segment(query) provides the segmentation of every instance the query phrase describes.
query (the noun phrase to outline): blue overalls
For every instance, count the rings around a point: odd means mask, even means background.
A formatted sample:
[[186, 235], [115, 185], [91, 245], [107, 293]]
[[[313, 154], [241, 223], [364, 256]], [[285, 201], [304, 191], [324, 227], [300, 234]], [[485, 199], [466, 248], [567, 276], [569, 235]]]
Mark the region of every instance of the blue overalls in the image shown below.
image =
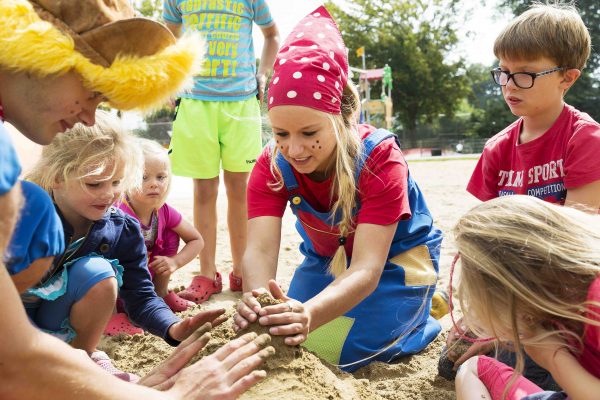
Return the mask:
[[[442, 232], [433, 226], [433, 220], [420, 190], [409, 173], [407, 183], [409, 202], [412, 215], [411, 219], [399, 221], [382, 275], [375, 291], [343, 316], [337, 318], [311, 332], [303, 345], [323, 358], [347, 371], [353, 371], [375, 360], [389, 362], [399, 357], [418, 352], [426, 347], [441, 330], [439, 323], [429, 315], [431, 300], [436, 285]], [[276, 161], [282, 175], [285, 187], [291, 194], [289, 200], [291, 208], [297, 218], [296, 228], [304, 240], [299, 249], [305, 258], [295, 272], [287, 295], [299, 301], [305, 302], [318, 294], [335, 279], [326, 271], [331, 258], [317, 253], [305, 230], [305, 216], [311, 215], [311, 223], [314, 227], [315, 215], [321, 223], [321, 228], [331, 228], [331, 214], [318, 212], [298, 193], [298, 183], [288, 162], [279, 154]], [[381, 129], [373, 132], [364, 140], [364, 153], [358, 163], [356, 174], [357, 182], [365, 162], [372, 150], [384, 140], [396, 136], [385, 130]], [[355, 210], [356, 215], [360, 205]]]

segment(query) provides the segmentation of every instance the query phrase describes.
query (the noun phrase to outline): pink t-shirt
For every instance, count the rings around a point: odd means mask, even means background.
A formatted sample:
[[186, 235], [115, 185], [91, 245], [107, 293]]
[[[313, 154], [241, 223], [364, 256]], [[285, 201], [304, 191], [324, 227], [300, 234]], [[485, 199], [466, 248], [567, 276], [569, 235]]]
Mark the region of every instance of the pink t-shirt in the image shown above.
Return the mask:
[[[149, 250], [149, 262], [151, 262], [155, 256], [172, 256], [176, 255], [179, 247], [180, 237], [173, 229], [181, 223], [182, 219], [182, 215], [172, 207], [165, 203], [157, 210], [158, 220], [158, 227], [157, 236], [150, 253]], [[130, 206], [126, 199], [118, 205], [121, 210], [137, 219], [141, 223], [138, 217]]]
[[571, 106], [565, 105], [564, 109], [551, 128], [540, 137], [528, 143], [520, 144], [519, 139], [522, 128], [523, 120], [519, 119], [488, 141], [469, 182], [467, 190], [476, 197], [483, 201], [505, 195], [522, 194], [534, 196], [549, 202], [563, 204], [566, 197], [567, 190], [585, 185], [600, 179], [600, 125], [588, 115], [579, 111]]
[[[380, 225], [388, 225], [411, 217], [407, 188], [408, 168], [394, 139], [388, 138], [375, 147], [366, 162], [360, 175], [358, 185], [358, 198], [360, 202], [360, 209], [355, 219], [355, 224], [366, 223]], [[291, 193], [284, 188], [277, 192], [268, 184], [274, 182], [270, 169], [271, 152], [268, 145], [266, 146], [252, 171], [248, 186], [248, 218], [263, 216], [282, 217]], [[315, 182], [306, 175], [298, 172], [291, 167], [300, 187], [294, 194], [300, 194], [317, 212], [328, 212], [335, 201], [330, 195], [333, 177], [323, 182]], [[339, 230], [335, 227], [322, 227], [318, 218], [304, 212], [305, 226], [319, 226], [319, 229], [305, 229], [317, 252], [324, 256], [332, 256], [338, 248]], [[359, 133], [363, 140], [376, 129], [371, 126], [359, 125]], [[345, 245], [347, 254], [351, 255], [354, 235], [350, 234]]]
[[[579, 359], [580, 363], [585, 369], [596, 377], [600, 379], [600, 326], [590, 325], [586, 325], [584, 332], [584, 349]], [[587, 300], [600, 303], [600, 275], [592, 283], [588, 290]], [[588, 314], [588, 317], [593, 320], [600, 322], [600, 306], [590, 306], [589, 309], [593, 311], [598, 315]]]

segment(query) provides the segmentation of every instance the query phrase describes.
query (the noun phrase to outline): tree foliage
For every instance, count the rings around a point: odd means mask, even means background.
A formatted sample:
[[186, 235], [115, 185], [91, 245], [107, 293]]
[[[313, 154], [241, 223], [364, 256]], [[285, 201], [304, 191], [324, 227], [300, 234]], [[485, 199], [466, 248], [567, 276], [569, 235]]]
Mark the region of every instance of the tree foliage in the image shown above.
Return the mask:
[[139, 0], [134, 2], [134, 7], [142, 16], [156, 20], [160, 20], [162, 15], [162, 11], [163, 1], [161, 0]]
[[462, 60], [449, 61], [448, 56], [458, 42], [456, 32], [458, 0], [443, 1], [439, 0], [423, 1], [399, 0], [352, 0], [344, 2], [343, 8], [330, 0], [326, 5], [338, 23], [346, 44], [349, 49], [349, 60], [351, 66], [361, 66], [363, 61], [356, 56], [355, 49], [365, 46], [367, 68], [380, 68], [387, 64], [391, 66], [393, 73], [393, 87], [392, 96], [395, 113], [407, 134], [410, 142], [415, 143], [415, 130], [418, 123], [432, 120], [440, 114], [452, 116], [468, 91], [467, 79], [464, 75], [464, 64]]
[[[582, 111], [591, 115], [595, 120], [600, 121], [600, 109], [598, 106], [600, 99], [600, 82], [599, 78], [600, 72], [600, 53], [598, 45], [600, 42], [600, 2], [597, 0], [577, 0], [576, 6], [582, 18], [590, 33], [592, 45], [592, 52], [586, 68], [582, 72], [581, 77], [569, 91], [565, 97], [565, 101]], [[530, 0], [505, 0], [501, 3], [501, 7], [509, 7], [517, 16], [527, 10], [534, 2]]]
[[490, 71], [493, 67], [480, 64], [474, 64], [469, 67], [466, 74], [471, 90], [467, 99], [469, 103], [473, 108], [470, 118], [470, 128], [468, 134], [484, 138], [490, 137], [497, 133], [514, 121], [517, 117], [513, 115], [504, 100], [499, 86], [494, 83], [491, 78]]

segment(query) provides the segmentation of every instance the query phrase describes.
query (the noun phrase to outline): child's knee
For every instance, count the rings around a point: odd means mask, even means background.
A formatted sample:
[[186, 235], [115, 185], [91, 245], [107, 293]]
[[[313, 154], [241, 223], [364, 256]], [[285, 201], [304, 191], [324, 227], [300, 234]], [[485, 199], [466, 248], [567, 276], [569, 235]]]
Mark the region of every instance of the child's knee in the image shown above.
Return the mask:
[[463, 386], [464, 386], [465, 382], [474, 378], [478, 378], [478, 366], [479, 356], [474, 356], [465, 361], [463, 364], [461, 364], [457, 371], [455, 382], [456, 387], [457, 391]]
[[113, 291], [116, 299], [117, 287], [117, 280], [108, 278], [116, 278], [116, 273], [111, 263], [100, 257], [90, 257], [77, 261], [74, 265], [70, 266], [68, 279], [69, 285], [69, 290], [75, 302], [79, 301], [84, 297], [92, 290], [100, 292], [104, 295], [112, 296]]

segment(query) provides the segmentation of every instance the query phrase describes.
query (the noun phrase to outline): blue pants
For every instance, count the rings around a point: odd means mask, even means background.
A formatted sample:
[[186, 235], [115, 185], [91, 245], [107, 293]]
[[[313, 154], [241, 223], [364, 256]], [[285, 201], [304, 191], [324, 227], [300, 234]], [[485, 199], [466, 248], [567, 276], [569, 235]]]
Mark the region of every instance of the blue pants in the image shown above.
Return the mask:
[[86, 295], [88, 291], [102, 280], [110, 278], [116, 278], [116, 273], [111, 263], [101, 257], [83, 257], [67, 267], [67, 288], [65, 293], [54, 300], [42, 300], [34, 305], [26, 305], [27, 312], [29, 317], [34, 324], [41, 329], [50, 333], [55, 333], [66, 341], [70, 341], [75, 337], [75, 333], [69, 323], [69, 318], [72, 306]]

